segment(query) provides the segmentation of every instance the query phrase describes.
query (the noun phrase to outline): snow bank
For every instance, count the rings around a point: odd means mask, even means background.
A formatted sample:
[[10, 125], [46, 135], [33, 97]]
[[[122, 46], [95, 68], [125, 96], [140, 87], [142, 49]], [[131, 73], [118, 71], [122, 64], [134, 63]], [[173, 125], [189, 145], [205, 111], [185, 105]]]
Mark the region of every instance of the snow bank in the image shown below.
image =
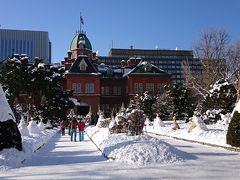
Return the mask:
[[33, 136], [31, 134], [30, 136], [26, 135], [22, 135], [22, 141], [23, 149], [22, 151], [18, 151], [18, 150], [14, 148], [8, 149], [4, 149], [1, 151], [0, 152], [0, 170], [5, 170], [16, 167], [19, 167], [22, 162], [26, 159], [30, 158], [34, 152], [50, 140], [52, 136], [56, 134], [59, 130], [60, 129], [55, 128], [54, 129], [48, 130], [47, 130], [45, 135], [41, 133], [41, 134]]
[[166, 164], [179, 163], [186, 160], [186, 155], [182, 156], [184, 153], [178, 150], [172, 146], [156, 138], [147, 135], [135, 136], [128, 136], [124, 133], [118, 134], [113, 134], [109, 135], [107, 128], [87, 127], [86, 131], [89, 136], [106, 156], [115, 160], [122, 163], [125, 163], [136, 166], [140, 166], [149, 165], [155, 163]]

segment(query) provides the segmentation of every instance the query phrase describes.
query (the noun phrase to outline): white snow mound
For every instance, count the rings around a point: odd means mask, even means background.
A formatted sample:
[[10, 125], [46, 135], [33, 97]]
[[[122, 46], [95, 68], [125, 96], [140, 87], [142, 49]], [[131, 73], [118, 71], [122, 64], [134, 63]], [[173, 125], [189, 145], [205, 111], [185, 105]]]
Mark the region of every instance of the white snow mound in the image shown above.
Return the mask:
[[104, 140], [100, 145], [100, 149], [102, 149], [103, 153], [109, 157], [114, 158], [116, 161], [129, 164], [136, 166], [142, 166], [154, 163], [169, 164], [181, 162], [185, 159], [181, 156], [181, 152], [170, 145], [156, 138], [153, 138], [147, 135], [139, 136], [128, 136], [124, 134], [113, 134], [108, 137], [108, 139]]

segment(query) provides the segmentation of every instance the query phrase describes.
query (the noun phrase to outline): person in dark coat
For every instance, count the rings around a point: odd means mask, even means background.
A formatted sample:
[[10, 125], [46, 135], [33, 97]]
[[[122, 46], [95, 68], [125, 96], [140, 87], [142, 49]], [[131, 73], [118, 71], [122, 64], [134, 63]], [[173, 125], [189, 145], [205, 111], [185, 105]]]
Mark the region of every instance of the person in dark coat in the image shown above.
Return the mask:
[[75, 142], [76, 142], [76, 138], [77, 128], [78, 123], [76, 119], [77, 118], [71, 118], [70, 122], [71, 132], [71, 141], [73, 141], [73, 137]]
[[64, 121], [61, 121], [60, 125], [61, 129], [62, 136], [65, 135], [65, 130], [66, 126]]

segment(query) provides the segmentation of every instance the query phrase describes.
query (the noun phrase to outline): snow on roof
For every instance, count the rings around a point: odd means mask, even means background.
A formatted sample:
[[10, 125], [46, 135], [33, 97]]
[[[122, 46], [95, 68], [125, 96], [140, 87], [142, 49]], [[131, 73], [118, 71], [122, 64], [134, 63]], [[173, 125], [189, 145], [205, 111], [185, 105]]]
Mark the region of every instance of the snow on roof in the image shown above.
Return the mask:
[[43, 63], [39, 63], [38, 66], [38, 68], [44, 68], [45, 64]]
[[0, 111], [0, 120], [1, 122], [6, 121], [10, 119], [14, 120], [15, 122], [15, 118], [11, 108], [10, 107], [8, 103], [4, 92], [0, 83], [0, 108], [1, 106]]
[[80, 103], [76, 100], [78, 99], [72, 98], [68, 98], [75, 104], [73, 105], [80, 106]]

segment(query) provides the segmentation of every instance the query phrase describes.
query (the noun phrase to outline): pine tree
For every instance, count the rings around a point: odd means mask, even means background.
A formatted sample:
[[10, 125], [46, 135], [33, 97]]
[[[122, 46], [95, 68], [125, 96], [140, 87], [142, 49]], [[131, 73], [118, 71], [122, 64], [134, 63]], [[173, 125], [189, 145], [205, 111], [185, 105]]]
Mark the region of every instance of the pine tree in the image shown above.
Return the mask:
[[168, 96], [165, 91], [163, 94], [159, 94], [156, 99], [156, 101], [152, 106], [152, 108], [155, 113], [159, 114], [159, 117], [164, 120], [172, 119], [173, 115], [173, 111], [174, 107], [173, 105], [173, 101], [172, 97]]
[[14, 105], [17, 101], [21, 94], [27, 94], [23, 96], [28, 107], [27, 108], [29, 114], [33, 117], [41, 115], [46, 119], [54, 117], [64, 117], [65, 109], [69, 106], [70, 102], [69, 97], [71, 93], [62, 91], [60, 86], [65, 72], [64, 68], [50, 65], [43, 64], [37, 59], [34, 64], [28, 64], [28, 58], [26, 57], [18, 58], [14, 57], [11, 59], [6, 60], [1, 69], [0, 76], [0, 82], [2, 82], [4, 88], [8, 90], [8, 97], [10, 105], [14, 108]]
[[218, 81], [213, 85], [212, 84], [212, 89], [210, 90], [210, 94], [207, 95], [207, 96], [202, 103], [201, 107], [201, 111], [202, 113], [206, 113], [207, 110], [209, 112], [206, 114], [210, 122], [216, 122], [219, 118], [220, 120], [220, 113], [224, 114], [229, 113], [231, 113], [235, 105], [236, 99], [236, 91], [233, 85], [226, 80], [225, 79], [221, 79]]
[[188, 89], [182, 85], [178, 84], [172, 85], [174, 84], [168, 84], [170, 85], [166, 86], [166, 91], [167, 95], [171, 97], [173, 102], [173, 113], [176, 117], [178, 119], [183, 119], [189, 117], [193, 115], [193, 112], [194, 106], [192, 105]]
[[235, 111], [232, 118], [228, 128], [226, 139], [228, 145], [229, 144], [236, 147], [240, 147], [240, 113], [236, 111]]
[[174, 115], [175, 115], [177, 119], [182, 119], [187, 118], [193, 115], [193, 110], [195, 106], [193, 104], [191, 99], [190, 98], [190, 94], [189, 90], [185, 87], [181, 85], [176, 85], [170, 84], [165, 86], [165, 91], [163, 94], [159, 94], [157, 97], [156, 101], [153, 106], [153, 108], [156, 113], [160, 113], [160, 117], [163, 119], [172, 119]]
[[135, 99], [131, 101], [131, 105], [133, 109], [138, 109], [143, 110], [143, 111], [147, 117], [151, 120], [155, 119], [154, 118], [154, 113], [152, 109], [152, 105], [155, 103], [156, 99], [155, 95], [150, 92], [147, 91], [140, 95], [138, 94], [133, 98]]

